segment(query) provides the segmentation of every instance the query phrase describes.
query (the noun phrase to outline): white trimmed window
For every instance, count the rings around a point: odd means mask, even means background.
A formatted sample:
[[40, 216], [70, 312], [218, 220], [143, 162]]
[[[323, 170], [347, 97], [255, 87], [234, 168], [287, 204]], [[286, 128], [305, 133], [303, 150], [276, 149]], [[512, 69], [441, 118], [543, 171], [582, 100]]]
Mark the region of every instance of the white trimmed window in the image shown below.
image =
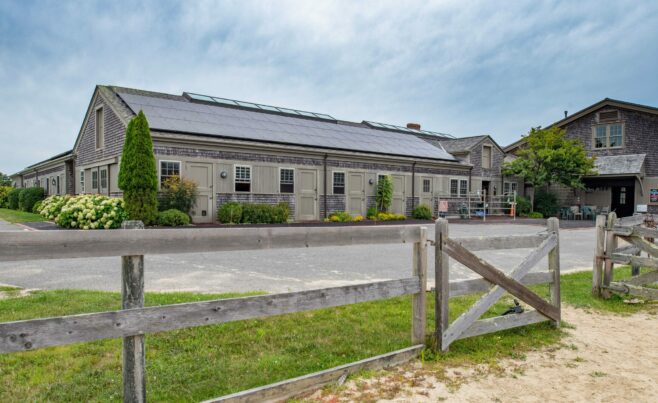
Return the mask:
[[95, 110], [95, 141], [96, 149], [101, 149], [104, 145], [104, 112], [102, 107]]
[[461, 180], [460, 181], [460, 187], [459, 191], [460, 197], [465, 197], [467, 196], [468, 188], [468, 180], [463, 179]]
[[431, 191], [431, 180], [427, 178], [424, 178], [423, 181], [422, 187], [422, 191], [425, 193], [430, 193]]
[[180, 169], [181, 163], [178, 161], [169, 161], [161, 160], [160, 163], [160, 186], [168, 179], [174, 176], [180, 177]]
[[294, 193], [294, 169], [290, 168], [280, 168], [280, 193]]
[[102, 189], [108, 188], [107, 187], [107, 169], [102, 169], [100, 172], [100, 185]]
[[80, 173], [80, 193], [85, 193], [85, 174], [84, 170], [81, 170]]
[[333, 172], [333, 194], [345, 194], [345, 173], [343, 172]]
[[235, 183], [234, 188], [235, 192], [251, 192], [251, 167], [247, 166], [235, 165]]
[[612, 124], [593, 126], [593, 148], [596, 149], [623, 147], [623, 127], [622, 123], [616, 123]]
[[97, 190], [98, 188], [98, 172], [97, 170], [93, 170], [92, 173], [92, 190]]
[[451, 179], [450, 182], [450, 193], [451, 197], [458, 197], [459, 193], [459, 180], [457, 179]]
[[482, 168], [489, 169], [491, 169], [492, 165], [492, 147], [488, 145], [483, 145], [482, 152]]

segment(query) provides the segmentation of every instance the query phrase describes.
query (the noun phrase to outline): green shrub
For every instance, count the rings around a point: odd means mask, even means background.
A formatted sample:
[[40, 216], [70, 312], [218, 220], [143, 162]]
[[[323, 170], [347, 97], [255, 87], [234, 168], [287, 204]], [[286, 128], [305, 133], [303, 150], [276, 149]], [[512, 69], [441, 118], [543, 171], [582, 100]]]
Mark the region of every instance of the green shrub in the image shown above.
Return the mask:
[[19, 206], [20, 210], [27, 212], [32, 212], [35, 204], [39, 201], [43, 200], [45, 196], [45, 192], [43, 188], [39, 187], [30, 187], [32, 188], [27, 188], [22, 191], [19, 196]]
[[535, 196], [534, 202], [535, 206], [534, 210], [538, 212], [542, 213], [543, 217], [551, 217], [556, 215], [559, 209], [557, 198], [555, 194], [543, 191], [539, 191]]
[[287, 222], [289, 214], [289, 208], [287, 203], [283, 202], [276, 205], [261, 204], [243, 203], [242, 206], [242, 214], [241, 223], [250, 224], [270, 224], [283, 223]]
[[74, 197], [70, 197], [62, 207], [60, 212], [54, 220], [59, 226], [64, 228], [93, 229], [108, 229], [119, 228], [124, 220], [128, 219], [128, 215], [125, 209], [125, 205], [123, 200], [118, 198], [111, 198], [99, 195], [82, 195]]
[[381, 212], [377, 214], [376, 219], [378, 221], [386, 221], [405, 220], [407, 217], [404, 215], [400, 214], [390, 213]]
[[222, 223], [233, 224], [237, 224], [241, 222], [242, 218], [242, 204], [238, 202], [229, 202], [222, 204], [218, 211], [218, 220]]
[[164, 226], [182, 226], [190, 224], [190, 219], [189, 215], [179, 210], [175, 209], [169, 209], [164, 211], [163, 211], [158, 214], [158, 224]]
[[162, 211], [171, 209], [175, 209], [189, 214], [190, 210], [195, 206], [198, 195], [198, 186], [194, 181], [177, 176], [173, 176], [166, 179], [162, 185], [160, 197], [158, 203], [158, 208]]
[[539, 219], [543, 218], [543, 214], [541, 212], [535, 211], [536, 212], [531, 212], [527, 215], [529, 219], [530, 218]]
[[35, 203], [33, 207], [31, 212], [37, 214], [39, 214], [39, 212], [42, 206], [43, 200]]
[[153, 151], [153, 145], [148, 122], [143, 112], [141, 110], [129, 123], [127, 127], [118, 178], [118, 186], [124, 193], [125, 208], [131, 220], [140, 220], [146, 225], [154, 223], [157, 218], [157, 189], [158, 183], [155, 158]]
[[7, 197], [8, 201], [8, 208], [15, 210], [19, 210], [19, 204], [20, 194], [27, 189], [21, 188], [18, 188], [14, 189], [9, 192]]
[[336, 211], [338, 212], [334, 212], [328, 217], [328, 221], [335, 222], [350, 222], [352, 221], [352, 217], [348, 212], [342, 211]]
[[67, 203], [71, 196], [67, 195], [61, 196], [54, 195], [45, 199], [41, 202], [40, 207], [36, 212], [41, 215], [45, 218], [51, 220], [55, 220], [60, 213], [63, 206]]
[[529, 198], [521, 196], [517, 196], [516, 201], [516, 215], [519, 216], [526, 216], [531, 212], [532, 208], [531, 202]]
[[273, 219], [272, 217], [274, 223], [285, 223], [288, 221], [290, 212], [289, 209], [289, 204], [286, 202], [281, 202], [276, 205], [272, 207], [272, 213]]
[[9, 204], [9, 200], [8, 198], [9, 194], [13, 189], [13, 187], [9, 186], [0, 186], [0, 208], [8, 208]]
[[367, 212], [366, 217], [369, 219], [374, 219], [370, 217], [372, 217], [376, 218], [377, 212], [377, 208], [375, 207], [371, 207], [367, 209]]
[[431, 220], [432, 218], [432, 213], [431, 209], [428, 205], [424, 204], [421, 204], [414, 208], [414, 209], [412, 213], [412, 217], [416, 219], [427, 220]]
[[378, 211], [387, 212], [392, 202], [393, 192], [393, 186], [392, 179], [390, 175], [385, 175], [380, 177], [377, 184], [376, 195], [376, 202]]

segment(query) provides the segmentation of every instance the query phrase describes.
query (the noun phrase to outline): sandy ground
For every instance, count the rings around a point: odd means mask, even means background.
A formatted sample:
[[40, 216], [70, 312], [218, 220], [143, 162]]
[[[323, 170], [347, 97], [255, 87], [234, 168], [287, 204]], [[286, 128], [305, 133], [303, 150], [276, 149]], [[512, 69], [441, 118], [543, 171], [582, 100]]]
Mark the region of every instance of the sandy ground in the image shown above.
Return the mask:
[[561, 348], [550, 348], [527, 354], [524, 360], [504, 359], [496, 367], [448, 368], [438, 374], [417, 363], [386, 371], [379, 377], [348, 381], [340, 391], [335, 393], [317, 392], [309, 399], [327, 402], [360, 401], [405, 402], [544, 402], [549, 401], [572, 402], [654, 402], [658, 401], [658, 316], [646, 313], [624, 316], [595, 314], [565, 306], [562, 317], [576, 328], [567, 329], [568, 336], [563, 339]]

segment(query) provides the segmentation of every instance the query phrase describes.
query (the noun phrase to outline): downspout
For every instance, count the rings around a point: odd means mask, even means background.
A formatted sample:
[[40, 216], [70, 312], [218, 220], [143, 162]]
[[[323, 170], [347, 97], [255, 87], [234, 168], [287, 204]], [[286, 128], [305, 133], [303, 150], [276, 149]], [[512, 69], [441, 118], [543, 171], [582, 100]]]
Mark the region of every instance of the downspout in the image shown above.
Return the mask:
[[327, 175], [327, 162], [328, 154], [326, 154], [325, 153], [323, 162], [324, 172], [324, 181], [323, 185], [324, 189], [323, 196], [323, 219], [327, 219], [327, 187], [328, 189], [327, 180], [328, 180]]
[[415, 169], [416, 163], [415, 161], [412, 165], [412, 204], [411, 202], [412, 208], [412, 213], [415, 206]]

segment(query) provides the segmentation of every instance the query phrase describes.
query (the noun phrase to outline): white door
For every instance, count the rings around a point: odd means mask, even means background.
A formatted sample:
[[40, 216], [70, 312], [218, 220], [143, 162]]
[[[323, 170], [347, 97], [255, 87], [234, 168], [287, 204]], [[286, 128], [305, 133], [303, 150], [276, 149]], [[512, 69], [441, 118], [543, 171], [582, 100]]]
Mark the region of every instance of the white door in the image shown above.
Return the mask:
[[317, 170], [307, 169], [298, 169], [297, 172], [298, 177], [299, 189], [297, 196], [296, 214], [299, 221], [304, 221], [318, 220], [317, 197]]
[[392, 175], [393, 189], [393, 196], [391, 210], [393, 213], [400, 214], [406, 214], [405, 185], [405, 177], [402, 175]]
[[433, 188], [432, 177], [421, 177], [420, 186], [420, 204], [424, 204], [432, 208], [432, 202]]
[[195, 206], [191, 210], [190, 214], [194, 223], [209, 223], [214, 221], [213, 196], [213, 165], [210, 163], [187, 162], [185, 168], [184, 177], [195, 182], [198, 187], [198, 195]]
[[350, 172], [347, 181], [348, 192], [347, 199], [347, 212], [354, 216], [357, 215], [364, 215], [365, 213], [365, 173], [359, 172]]

